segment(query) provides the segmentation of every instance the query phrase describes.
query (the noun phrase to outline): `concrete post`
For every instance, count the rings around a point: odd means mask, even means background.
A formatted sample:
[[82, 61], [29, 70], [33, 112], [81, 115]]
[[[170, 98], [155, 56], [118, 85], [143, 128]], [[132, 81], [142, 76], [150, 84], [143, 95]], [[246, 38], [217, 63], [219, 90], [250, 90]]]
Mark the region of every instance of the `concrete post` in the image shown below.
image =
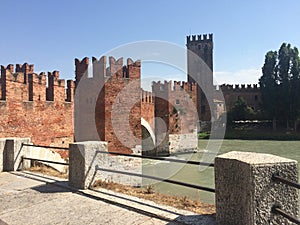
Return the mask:
[[284, 158], [268, 154], [263, 154], [247, 152], [229, 152], [215, 158], [215, 177], [216, 199], [216, 219], [217, 225], [236, 225], [241, 224], [245, 225], [264, 224], [293, 224], [281, 216], [273, 214], [271, 210], [274, 205], [279, 205], [287, 212], [294, 216], [298, 216], [298, 190], [281, 183], [277, 183], [272, 180], [273, 173], [297, 182], [298, 176], [297, 161]]
[[4, 151], [6, 139], [4, 138], [0, 138], [0, 172], [4, 171], [3, 170], [4, 159], [4, 155], [5, 151]]
[[11, 138], [5, 140], [5, 143], [3, 151], [3, 171], [15, 171], [19, 169], [26, 168], [29, 166], [25, 161], [23, 165], [22, 166], [21, 159], [22, 161], [22, 156], [26, 155], [27, 151], [27, 147], [26, 146], [22, 146], [22, 143], [30, 143], [30, 138]]
[[130, 176], [117, 173], [107, 172], [102, 171], [97, 168], [103, 168], [112, 170], [132, 172], [133, 173], [141, 173], [142, 167], [142, 159], [134, 159], [129, 157], [119, 156], [107, 154], [100, 153], [99, 151], [107, 151], [107, 142], [95, 141], [87, 141], [85, 142], [79, 142], [69, 145], [69, 185], [81, 189], [85, 189], [91, 187], [96, 180], [109, 181], [124, 184], [138, 186], [136, 185], [141, 185], [142, 179], [140, 178]]
[[85, 142], [79, 142], [69, 145], [69, 185], [81, 189], [85, 189], [89, 187], [96, 169], [97, 162], [95, 162], [97, 155], [97, 151], [107, 151], [107, 144], [102, 142], [90, 141]]

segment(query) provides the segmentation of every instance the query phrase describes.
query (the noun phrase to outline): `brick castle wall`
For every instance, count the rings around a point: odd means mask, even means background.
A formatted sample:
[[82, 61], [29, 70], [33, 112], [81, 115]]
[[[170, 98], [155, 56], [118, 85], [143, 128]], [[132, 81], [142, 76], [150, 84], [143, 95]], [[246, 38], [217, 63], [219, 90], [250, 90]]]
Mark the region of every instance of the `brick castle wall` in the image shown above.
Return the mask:
[[[0, 111], [1, 115], [0, 124], [0, 137], [30, 137], [33, 143], [44, 145], [65, 146], [74, 141], [74, 114], [78, 113], [74, 108], [74, 95], [75, 85], [80, 109], [84, 109], [84, 114], [79, 115], [75, 121], [80, 128], [75, 136], [76, 141], [97, 140], [107, 141], [109, 151], [123, 152], [130, 153], [141, 150], [143, 131], [141, 121], [142, 117], [148, 122], [155, 135], [158, 154], [168, 154], [171, 146], [175, 146], [177, 142], [183, 142], [180, 138], [184, 135], [191, 134], [191, 140], [194, 136], [198, 119], [196, 109], [199, 109], [199, 96], [199, 90], [194, 83], [177, 81], [153, 82], [152, 93], [141, 90], [141, 62], [127, 59], [127, 64], [123, 66], [123, 57], [117, 60], [110, 56], [107, 67], [106, 56], [99, 59], [92, 58], [93, 76], [88, 76], [89, 64], [89, 59], [85, 58], [81, 60], [75, 59], [76, 81], [67, 80], [67, 90], [65, 80], [59, 78], [59, 71], [38, 74], [34, 72], [34, 65], [30, 64], [1, 66], [0, 95]], [[257, 110], [260, 106], [260, 94], [259, 87], [246, 85], [221, 85], [220, 89], [223, 93], [226, 101], [227, 111], [230, 110], [239, 96], [243, 97], [251, 107]], [[80, 83], [84, 83], [83, 88], [77, 89]], [[153, 120], [158, 117], [163, 123]], [[128, 139], [128, 133], [132, 134]], [[169, 135], [173, 135], [170, 139]]]
[[[139, 146], [141, 147], [142, 132], [141, 123], [141, 90], [140, 77], [141, 61], [135, 62], [127, 58], [127, 65], [123, 65], [123, 57], [117, 60], [109, 56], [109, 64], [107, 68], [106, 63], [106, 57], [103, 57], [98, 60], [93, 57], [93, 77], [88, 77], [89, 58], [85, 58], [82, 60], [75, 59], [76, 75], [76, 85], [80, 85], [76, 87], [76, 95], [80, 96], [79, 103], [79, 108], [89, 109], [76, 120], [76, 117], [74, 122], [79, 124], [80, 130], [76, 131], [79, 135], [74, 134], [76, 141], [99, 140], [108, 142], [108, 150], [114, 152], [132, 153]], [[92, 127], [96, 127], [96, 132], [91, 132]], [[129, 132], [132, 136], [128, 138]]]
[[[34, 72], [34, 65], [29, 65], [26, 63], [22, 65], [16, 65], [16, 68], [11, 64], [6, 67], [1, 65], [1, 89], [0, 112], [1, 116], [0, 121], [0, 137], [30, 137], [33, 144], [63, 146], [68, 146], [68, 143], [73, 142], [73, 106], [74, 82], [70, 80], [67, 81], [67, 91], [65, 88], [65, 80], [59, 78], [59, 72], [55, 71], [47, 74], [43, 73], [38, 74]], [[46, 84], [48, 78], [48, 87]]]
[[186, 82], [174, 81], [173, 88], [169, 95], [169, 100], [173, 107], [172, 113], [170, 111], [170, 134], [175, 134], [192, 133], [196, 128], [196, 124], [198, 120], [197, 115], [197, 91], [195, 83], [190, 83]]
[[238, 97], [242, 97], [247, 103], [250, 107], [254, 109], [255, 111], [261, 109], [261, 95], [259, 87], [255, 84], [253, 86], [249, 85], [222, 85], [220, 86], [220, 90], [222, 90], [226, 105], [226, 110], [229, 111], [231, 110], [238, 98]]
[[[194, 134], [196, 131], [196, 125], [198, 120], [197, 115], [197, 90], [196, 84], [192, 83], [185, 82], [181, 82], [175, 81], [172, 85], [172, 81], [165, 81], [164, 83], [158, 82], [153, 82], [152, 90], [154, 97], [154, 109], [155, 117], [162, 119], [155, 122], [155, 130], [157, 149], [157, 154], [165, 154], [170, 153], [170, 148], [177, 149], [176, 147], [180, 141], [180, 137], [185, 134]], [[178, 135], [174, 139], [172, 135]]]

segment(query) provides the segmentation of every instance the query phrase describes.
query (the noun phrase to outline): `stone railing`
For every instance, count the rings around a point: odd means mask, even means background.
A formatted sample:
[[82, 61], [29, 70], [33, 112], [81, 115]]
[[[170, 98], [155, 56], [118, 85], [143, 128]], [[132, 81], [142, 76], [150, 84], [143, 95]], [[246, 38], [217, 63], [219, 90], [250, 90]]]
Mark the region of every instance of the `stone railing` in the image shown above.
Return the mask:
[[30, 166], [30, 160], [22, 160], [22, 157], [27, 157], [35, 159], [45, 160], [50, 162], [42, 162], [45, 164], [55, 169], [60, 172], [67, 172], [68, 168], [67, 166], [54, 163], [50, 163], [52, 161], [60, 163], [66, 163], [66, 160], [57, 152], [52, 150], [47, 147], [32, 145], [30, 143], [30, 138], [0, 138], [0, 171], [14, 171], [29, 168]]

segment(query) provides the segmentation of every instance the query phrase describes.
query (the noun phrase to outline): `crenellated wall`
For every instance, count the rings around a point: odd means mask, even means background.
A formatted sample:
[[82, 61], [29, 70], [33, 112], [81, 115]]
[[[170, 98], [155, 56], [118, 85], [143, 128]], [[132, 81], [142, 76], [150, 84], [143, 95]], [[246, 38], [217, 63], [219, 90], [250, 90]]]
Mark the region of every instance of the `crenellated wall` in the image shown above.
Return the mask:
[[191, 35], [187, 36], [187, 43], [194, 42], [208, 42], [213, 41], [213, 34], [208, 34], [210, 35], [204, 34], [202, 35]]
[[170, 120], [169, 124], [170, 128], [169, 143], [170, 153], [192, 151], [196, 150], [198, 145], [197, 128], [197, 124], [199, 120], [197, 110], [197, 85], [194, 83], [185, 82], [181, 81], [174, 81], [173, 85], [172, 90], [169, 94], [169, 100], [173, 106], [173, 110], [170, 114]]
[[[195, 83], [173, 81], [164, 81], [164, 83], [158, 82], [153, 82], [152, 90], [154, 97], [154, 107], [155, 117], [161, 118], [161, 120], [157, 120], [155, 124], [156, 143], [158, 146], [157, 153], [163, 154], [167, 152], [171, 153], [178, 150], [179, 143], [182, 139], [183, 135], [192, 134], [196, 141], [198, 139], [195, 135], [197, 131], [196, 126], [198, 121], [197, 112], [197, 88]], [[197, 148], [197, 144], [193, 148], [193, 149]], [[185, 150], [184, 149], [181, 145], [181, 150]]]
[[1, 89], [0, 112], [1, 116], [0, 121], [0, 137], [30, 137], [34, 144], [62, 146], [68, 146], [68, 143], [73, 142], [73, 109], [74, 81], [68, 80], [67, 91], [65, 87], [65, 80], [59, 78], [59, 71], [49, 72], [47, 76], [44, 72], [37, 74], [34, 70], [34, 65], [30, 65], [26, 63], [22, 65], [17, 64], [15, 68], [11, 63], [7, 66], [1, 66]]
[[246, 84], [236, 85], [232, 85], [224, 84], [220, 86], [220, 89], [223, 93], [226, 104], [226, 110], [229, 111], [231, 110], [238, 97], [242, 97], [247, 103], [247, 105], [248, 105], [256, 111], [261, 109], [261, 95], [259, 86], [256, 84], [252, 85], [250, 84], [244, 85]]
[[[35, 144], [63, 146], [73, 141], [73, 137], [75, 132], [75, 141], [88, 141], [99, 140], [107, 142], [109, 151], [126, 152], [124, 153], [140, 152], [145, 129], [151, 130], [149, 134], [156, 145], [155, 153], [166, 155], [173, 151], [178, 143], [182, 143], [182, 136], [189, 142], [185, 144], [191, 150], [192, 139], [196, 139], [197, 121], [210, 120], [210, 112], [206, 98], [199, 87], [194, 82], [175, 81], [153, 82], [152, 92], [142, 91], [141, 86], [141, 62], [127, 59], [125, 66], [123, 58], [116, 59], [112, 57], [107, 58], [104, 56], [99, 59], [94, 57], [90, 60], [87, 56], [81, 60], [75, 58], [75, 75], [76, 81], [59, 79], [59, 71], [34, 73], [34, 65], [24, 64], [1, 66], [0, 109], [2, 116], [0, 120], [0, 127], [1, 137], [13, 136], [18, 137], [30, 137]], [[222, 85], [219, 89], [223, 91], [228, 111], [239, 96], [243, 97], [252, 108], [258, 109], [260, 105], [260, 96], [259, 87], [246, 85]], [[188, 37], [187, 42], [193, 45], [198, 43], [202, 47], [208, 45], [212, 46], [212, 35]], [[218, 101], [218, 95], [220, 91], [216, 87], [214, 102], [217, 108], [212, 110], [218, 112], [217, 119], [224, 112], [224, 103]], [[89, 74], [89, 67], [92, 66], [92, 74]], [[141, 125], [142, 117], [147, 122]], [[77, 94], [74, 99], [75, 89]]]
[[169, 100], [173, 106], [173, 110], [170, 114], [170, 133], [173, 134], [192, 133], [196, 128], [196, 123], [199, 119], [197, 117], [197, 87], [195, 83], [190, 83], [182, 81], [174, 81], [173, 85], [174, 85], [172, 90], [169, 94]]
[[[86, 110], [86, 115], [83, 115], [75, 121], [81, 129], [77, 131], [79, 135], [75, 135], [76, 141], [99, 140], [108, 142], [108, 147], [109, 151], [131, 153], [136, 150], [137, 147], [141, 148], [142, 131], [141, 124], [141, 86], [140, 82], [141, 62], [127, 59], [127, 64], [123, 66], [123, 57], [117, 60], [110, 56], [108, 62], [108, 68], [106, 65], [106, 57], [104, 56], [99, 59], [93, 57], [92, 61], [93, 71], [93, 77], [88, 76], [89, 59], [85, 58], [82, 60], [75, 59], [76, 75], [76, 94], [80, 95], [79, 108]], [[127, 137], [130, 132], [134, 136], [123, 141], [122, 138]], [[91, 128], [95, 127], [94, 121], [96, 124], [96, 132], [92, 132]]]

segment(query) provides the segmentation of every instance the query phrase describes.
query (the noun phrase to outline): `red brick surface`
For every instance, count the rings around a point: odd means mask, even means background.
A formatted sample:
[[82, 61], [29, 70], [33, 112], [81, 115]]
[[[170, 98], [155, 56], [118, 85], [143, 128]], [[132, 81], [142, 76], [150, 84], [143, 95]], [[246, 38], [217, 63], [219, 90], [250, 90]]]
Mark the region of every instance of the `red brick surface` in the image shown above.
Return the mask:
[[149, 124], [152, 129], [153, 132], [154, 130], [154, 116], [154, 99], [152, 95], [152, 92], [142, 91], [142, 95], [141, 110], [141, 117], [145, 119]]
[[[34, 144], [62, 146], [68, 146], [68, 142], [73, 142], [73, 102], [67, 102], [66, 99], [71, 97], [66, 95], [65, 84], [65, 80], [60, 80], [58, 70], [48, 74], [48, 78], [44, 73], [37, 75], [33, 70], [34, 66], [26, 64], [17, 66], [15, 71], [12, 64], [6, 67], [1, 66], [1, 91], [0, 112], [1, 116], [0, 121], [0, 137], [30, 137]], [[73, 81], [68, 81], [69, 85], [68, 93], [72, 95], [74, 86]], [[47, 77], [49, 82], [46, 88], [46, 81]], [[46, 95], [46, 90], [50, 90]]]
[[[88, 57], [81, 60], [75, 59], [75, 67], [76, 81], [68, 80], [59, 79], [59, 71], [36, 74], [33, 66], [26, 63], [22, 65], [16, 65], [16, 69], [11, 64], [6, 67], [1, 67], [0, 111], [1, 115], [0, 122], [0, 137], [30, 137], [34, 144], [61, 146], [65, 146], [74, 141], [74, 93], [76, 85], [76, 100], [79, 104], [79, 110], [85, 109], [75, 120], [80, 128], [75, 135], [75, 141], [101, 140], [108, 142], [109, 151], [131, 153], [134, 148], [142, 143], [142, 136], [141, 117], [147, 121], [155, 134], [157, 143], [161, 143], [158, 147], [158, 151], [167, 151], [170, 144], [168, 134], [185, 134], [192, 133], [196, 129], [197, 111], [205, 102], [202, 98], [200, 90], [194, 83], [186, 82], [153, 82], [152, 92], [142, 91], [141, 86], [141, 62], [128, 59], [126, 65], [123, 65], [123, 57], [117, 60], [110, 56], [107, 67], [106, 56], [99, 59], [92, 58], [93, 76], [88, 76], [89, 61]], [[236, 87], [222, 85], [221, 89], [225, 97], [227, 109], [231, 108], [238, 96], [244, 97], [248, 104], [255, 108], [259, 107], [260, 97], [259, 88], [242, 86]], [[200, 112], [202, 117], [210, 118], [210, 109], [204, 113]], [[155, 122], [154, 117], [159, 117], [164, 123]], [[81, 83], [85, 84], [78, 89]]]
[[[106, 57], [103, 57], [99, 60], [93, 57], [93, 77], [87, 79], [89, 61], [87, 57], [81, 60], [75, 59], [76, 73], [76, 84], [80, 86], [76, 90], [77, 94], [81, 96], [79, 102], [80, 108], [85, 106], [85, 102], [89, 102], [92, 99], [96, 99], [96, 104], [92, 105], [91, 109], [79, 118], [80, 127], [78, 139], [81, 141], [90, 140], [98, 140], [107, 141], [109, 151], [131, 153], [133, 148], [141, 144], [142, 131], [141, 126], [141, 86], [140, 82], [141, 64], [139, 60], [135, 62], [130, 59], [127, 60], [127, 65], [123, 65], [123, 57], [117, 60], [109, 56], [109, 66], [106, 68]], [[93, 132], [89, 132], [94, 124], [81, 121], [91, 121], [94, 116], [97, 132], [97, 137], [94, 136]], [[98, 90], [92, 91], [90, 91], [96, 89]]]

